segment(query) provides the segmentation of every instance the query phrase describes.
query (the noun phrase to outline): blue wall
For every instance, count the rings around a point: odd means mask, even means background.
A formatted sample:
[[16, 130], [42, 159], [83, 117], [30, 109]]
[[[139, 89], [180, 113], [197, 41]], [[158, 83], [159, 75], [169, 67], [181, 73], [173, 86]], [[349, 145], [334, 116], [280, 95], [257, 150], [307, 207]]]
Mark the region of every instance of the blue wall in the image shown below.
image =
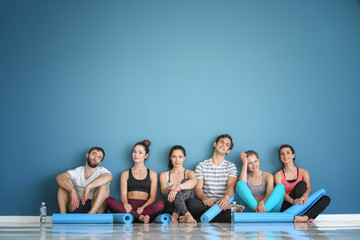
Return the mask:
[[241, 151], [253, 149], [259, 152], [264, 170], [275, 173], [281, 166], [277, 156], [277, 148], [285, 142], [295, 147], [298, 165], [309, 170], [314, 191], [324, 186], [333, 201], [325, 213], [360, 213], [360, 193], [356, 190], [359, 174], [358, 150], [360, 146], [360, 2], [355, 0], [273, 1], [74, 1], [13, 1], [0, 0], [0, 74], [1, 104], [0, 133], [2, 166], [0, 215], [37, 215], [41, 201], [46, 201], [51, 214], [57, 211], [55, 175], [84, 164], [86, 151], [96, 144], [106, 149], [106, 157], [102, 165], [112, 171], [114, 179], [111, 185], [111, 195], [119, 199], [120, 173], [132, 165], [131, 150], [134, 143], [144, 139], [152, 140], [147, 166], [159, 173], [167, 169], [167, 155], [171, 145], [180, 144], [189, 152], [184, 166], [192, 169], [202, 160], [211, 157], [212, 143], [218, 134], [227, 133], [233, 135], [235, 146], [227, 158], [241, 167], [239, 155]]

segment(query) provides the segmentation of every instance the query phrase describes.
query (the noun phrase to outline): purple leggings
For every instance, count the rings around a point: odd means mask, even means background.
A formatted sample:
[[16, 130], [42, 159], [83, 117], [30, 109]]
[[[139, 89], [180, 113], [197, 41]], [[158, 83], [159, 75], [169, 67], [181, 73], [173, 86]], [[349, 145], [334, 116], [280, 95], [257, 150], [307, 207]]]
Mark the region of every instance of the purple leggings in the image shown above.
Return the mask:
[[[155, 202], [148, 206], [144, 208], [144, 209], [141, 215], [145, 216], [148, 215], [150, 216], [150, 220], [152, 221], [154, 220], [156, 216], [160, 214], [164, 207], [164, 203], [161, 201], [155, 201]], [[112, 213], [126, 213], [126, 211], [123, 204], [115, 199], [111, 197], [110, 197], [106, 199], [106, 203]], [[136, 211], [138, 207], [140, 207], [148, 201], [146, 200], [128, 199], [128, 203], [132, 206], [132, 209], [130, 213], [134, 218], [138, 220], [140, 216]]]

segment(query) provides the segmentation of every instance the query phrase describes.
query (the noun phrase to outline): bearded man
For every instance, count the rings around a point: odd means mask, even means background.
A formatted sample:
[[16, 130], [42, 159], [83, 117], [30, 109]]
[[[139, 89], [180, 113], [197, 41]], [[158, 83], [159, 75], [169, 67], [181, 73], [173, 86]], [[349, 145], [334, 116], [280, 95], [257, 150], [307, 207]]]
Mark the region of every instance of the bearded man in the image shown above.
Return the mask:
[[75, 169], [59, 174], [56, 178], [59, 187], [57, 192], [58, 204], [60, 213], [66, 213], [67, 208], [70, 213], [87, 213], [91, 214], [104, 212], [106, 208], [105, 200], [110, 194], [109, 182], [112, 180], [112, 174], [106, 169], [99, 165], [103, 160], [105, 156], [105, 153], [103, 149], [99, 147], [92, 147], [86, 155], [86, 161], [85, 166], [81, 166]]

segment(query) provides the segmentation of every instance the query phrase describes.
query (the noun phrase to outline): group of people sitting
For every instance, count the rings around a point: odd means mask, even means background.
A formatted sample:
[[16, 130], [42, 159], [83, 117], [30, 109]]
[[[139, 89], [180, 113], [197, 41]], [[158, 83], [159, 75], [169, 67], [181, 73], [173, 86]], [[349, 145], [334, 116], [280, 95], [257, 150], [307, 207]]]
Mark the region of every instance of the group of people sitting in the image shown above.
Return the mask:
[[[236, 191], [240, 201], [237, 207], [237, 211], [258, 212], [282, 212], [294, 204], [305, 205], [311, 190], [311, 185], [308, 171], [295, 165], [295, 151], [291, 145], [282, 145], [279, 149], [279, 157], [284, 167], [274, 175], [260, 169], [260, 159], [255, 151], [241, 152], [242, 169], [238, 178], [237, 166], [224, 158], [234, 146], [230, 135], [224, 134], [217, 137], [213, 144], [214, 150], [212, 157], [199, 163], [196, 167], [195, 172], [184, 168], [183, 164], [186, 158], [186, 151], [182, 146], [178, 145], [172, 147], [169, 154], [169, 170], [160, 174], [160, 180], [161, 192], [167, 197], [165, 202], [156, 199], [158, 184], [158, 177], [156, 172], [147, 168], [145, 162], [149, 155], [150, 141], [145, 140], [134, 145], [132, 153], [134, 164], [129, 170], [124, 171], [121, 175], [120, 184], [121, 202], [110, 196], [109, 182], [113, 179], [111, 173], [100, 165], [106, 154], [101, 147], [92, 147], [86, 155], [86, 165], [57, 175], [56, 180], [59, 185], [57, 195], [60, 213], [93, 213], [103, 213], [108, 207], [112, 213], [129, 213], [134, 216], [135, 221], [148, 223], [154, 220], [156, 216], [162, 213], [168, 213], [172, 215], [174, 223], [180, 222], [193, 223], [199, 222], [201, 215], [216, 203], [222, 211], [211, 222], [231, 222], [231, 214], [229, 201]], [[295, 217], [294, 222], [312, 222], [329, 204], [331, 199], [327, 196], [322, 196], [304, 215]]]

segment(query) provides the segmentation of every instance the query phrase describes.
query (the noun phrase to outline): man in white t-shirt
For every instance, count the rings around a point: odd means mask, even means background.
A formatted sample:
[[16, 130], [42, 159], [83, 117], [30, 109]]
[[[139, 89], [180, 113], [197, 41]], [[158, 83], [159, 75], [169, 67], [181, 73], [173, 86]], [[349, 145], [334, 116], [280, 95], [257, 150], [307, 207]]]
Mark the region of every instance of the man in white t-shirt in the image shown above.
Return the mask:
[[[191, 198], [186, 201], [187, 208], [196, 221], [200, 221], [200, 216], [216, 203], [218, 203], [221, 210], [224, 210], [220, 214], [213, 219], [212, 222], [230, 222], [231, 218], [231, 213], [229, 208], [228, 210], [229, 200], [233, 195], [237, 181], [237, 175], [238, 173], [235, 164], [225, 160], [225, 156], [231, 151], [233, 144], [231, 136], [227, 134], [219, 135], [214, 143], [214, 150], [212, 158], [203, 161], [198, 164], [195, 169], [197, 184], [195, 187], [195, 192], [197, 199]], [[242, 206], [238, 209], [242, 211]]]
[[110, 195], [109, 183], [112, 179], [111, 173], [103, 167], [99, 166], [105, 156], [105, 153], [103, 149], [99, 147], [92, 147], [86, 155], [87, 160], [84, 166], [59, 174], [56, 178], [56, 180], [59, 186], [57, 193], [58, 202], [60, 213], [66, 213], [66, 209], [68, 209], [70, 213], [88, 213], [92, 214], [97, 213], [103, 213], [106, 207], [105, 200]]

